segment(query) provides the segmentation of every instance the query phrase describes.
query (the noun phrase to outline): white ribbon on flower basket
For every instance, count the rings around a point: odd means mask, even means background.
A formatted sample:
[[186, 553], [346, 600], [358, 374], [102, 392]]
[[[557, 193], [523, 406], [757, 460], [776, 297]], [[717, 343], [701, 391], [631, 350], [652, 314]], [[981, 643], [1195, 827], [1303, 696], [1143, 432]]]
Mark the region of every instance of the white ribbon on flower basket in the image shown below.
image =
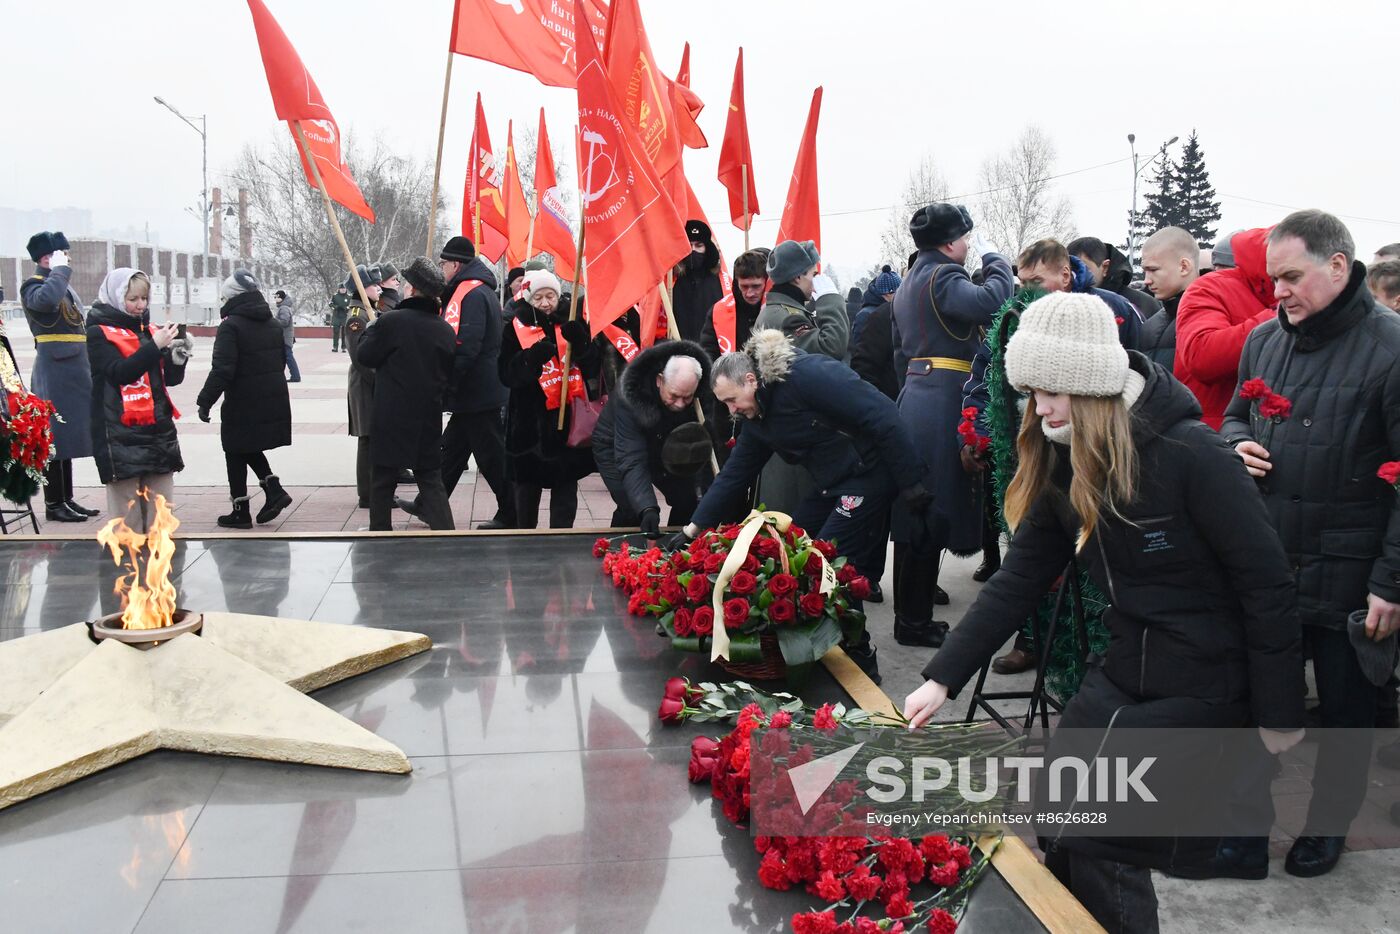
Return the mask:
[[[792, 518], [782, 512], [753, 510], [744, 521], [729, 553], [719, 572], [712, 594], [712, 605], [714, 616], [711, 662], [721, 659], [729, 660], [730, 639], [725, 625], [723, 609], [723, 596], [730, 582], [748, 556], [752, 543], [759, 533], [765, 530], [779, 545], [780, 562], [784, 573], [789, 573], [787, 549], [782, 537], [792, 525]], [[829, 561], [818, 552], [822, 562], [822, 575], [819, 591], [823, 594], [830, 594], [836, 585], [835, 573]], [[770, 520], [777, 529], [767, 527]]]

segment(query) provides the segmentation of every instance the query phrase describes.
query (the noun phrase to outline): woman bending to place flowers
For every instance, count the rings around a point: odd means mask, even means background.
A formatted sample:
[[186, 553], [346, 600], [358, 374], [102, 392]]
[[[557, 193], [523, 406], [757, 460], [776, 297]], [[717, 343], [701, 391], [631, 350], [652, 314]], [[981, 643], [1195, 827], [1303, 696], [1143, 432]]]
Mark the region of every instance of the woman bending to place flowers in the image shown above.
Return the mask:
[[[1101, 666], [1093, 667], [1064, 711], [1059, 727], [1100, 730], [1152, 727], [1258, 727], [1264, 749], [1278, 754], [1301, 738], [1304, 690], [1298, 620], [1289, 566], [1253, 482], [1218, 435], [1200, 421], [1200, 404], [1168, 371], [1119, 345], [1112, 311], [1092, 294], [1053, 293], [1029, 305], [1006, 351], [1008, 381], [1032, 395], [1017, 439], [1019, 466], [1006, 495], [1006, 519], [1015, 533], [1003, 565], [923, 672], [927, 682], [907, 697], [904, 711], [913, 728], [926, 723], [1013, 634], [1074, 558], [1111, 600], [1104, 618], [1111, 640]], [[1047, 864], [1106, 929], [1140, 934], [1158, 931], [1151, 868], [1169, 869], [1203, 857], [1173, 838], [1063, 836], [1042, 827]]]

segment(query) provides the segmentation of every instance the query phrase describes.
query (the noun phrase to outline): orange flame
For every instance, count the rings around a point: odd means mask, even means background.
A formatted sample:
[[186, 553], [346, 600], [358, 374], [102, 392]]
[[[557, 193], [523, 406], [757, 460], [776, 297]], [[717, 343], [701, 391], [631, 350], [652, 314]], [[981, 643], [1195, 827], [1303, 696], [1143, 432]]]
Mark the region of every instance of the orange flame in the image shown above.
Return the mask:
[[[172, 626], [177, 600], [176, 590], [168, 577], [175, 552], [173, 533], [179, 524], [164, 497], [156, 493], [148, 531], [145, 535], [132, 530], [122, 517], [111, 519], [97, 535], [98, 542], [111, 551], [115, 565], [122, 566], [124, 553], [129, 573], [118, 580], [115, 592], [122, 598], [122, 627], [126, 629], [152, 629]], [[143, 585], [141, 570], [142, 551], [147, 553]], [[137, 495], [150, 500], [145, 490]]]

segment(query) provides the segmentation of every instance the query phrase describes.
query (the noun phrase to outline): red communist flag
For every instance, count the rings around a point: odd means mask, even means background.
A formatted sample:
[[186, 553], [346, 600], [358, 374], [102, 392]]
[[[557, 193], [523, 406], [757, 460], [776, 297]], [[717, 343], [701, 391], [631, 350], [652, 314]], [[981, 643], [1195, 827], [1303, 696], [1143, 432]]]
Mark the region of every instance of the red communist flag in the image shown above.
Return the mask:
[[[718, 180], [728, 189], [731, 219], [734, 225], [743, 231], [750, 228], [753, 216], [759, 213], [744, 99], [743, 68], [743, 51], [740, 47], [735, 68], [727, 121], [720, 152]], [[744, 166], [747, 166], [747, 215], [744, 209]]]
[[674, 90], [671, 82], [658, 68], [645, 30], [637, 0], [614, 0], [608, 10], [604, 64], [615, 96], [621, 106], [620, 113], [636, 132], [643, 152], [654, 166], [658, 175], [663, 176], [675, 166], [680, 157], [682, 143], [673, 108]]
[[[450, 43], [451, 52], [492, 62], [533, 75], [545, 85], [572, 88], [575, 83], [575, 4], [564, 0], [456, 0]], [[582, 18], [586, 18], [596, 41], [602, 40], [608, 5], [602, 0], [576, 0]]]
[[498, 261], [505, 251], [508, 243], [508, 226], [506, 221], [504, 204], [499, 187], [501, 179], [495, 169], [493, 152], [479, 92], [476, 99], [475, 121], [464, 188], [462, 230], [473, 240], [478, 252], [492, 263]]
[[529, 258], [526, 254], [529, 247], [529, 237], [531, 225], [531, 215], [523, 192], [513, 145], [513, 120], [508, 126], [507, 156], [504, 172], [504, 198], [509, 238], [507, 256], [511, 265], [522, 265]]
[[[354, 213], [372, 222], [375, 216], [356, 184], [343, 158], [340, 131], [316, 84], [283, 31], [261, 0], [248, 0], [276, 114], [279, 119], [287, 121], [294, 140], [298, 138], [295, 126], [299, 124], [329, 197]], [[309, 184], [318, 187], [305, 153], [298, 142], [298, 152]]]
[[785, 240], [814, 241], [819, 252], [821, 240], [816, 143], [816, 136], [823, 89], [819, 87], [814, 90], [807, 121], [801, 141], [775, 243], [780, 243]]
[[684, 48], [681, 64], [677, 76], [672, 86], [673, 94], [673, 108], [681, 141], [686, 148], [700, 149], [709, 147], [708, 141], [698, 125], [698, 117], [705, 105], [690, 88], [690, 44], [686, 42]]
[[589, 41], [580, 41], [578, 48], [579, 65], [577, 91], [580, 124], [581, 208], [589, 286], [587, 304], [592, 332], [595, 336], [642, 298], [690, 249], [682, 224], [643, 148], [642, 140], [626, 119], [620, 102], [613, 92], [596, 47]]
[[544, 111], [541, 107], [538, 133], [534, 182], [537, 198], [533, 247], [535, 252], [546, 252], [553, 256], [555, 273], [562, 280], [573, 280], [576, 268], [576, 241], [569, 225], [561, 191], [558, 183], [545, 122]]

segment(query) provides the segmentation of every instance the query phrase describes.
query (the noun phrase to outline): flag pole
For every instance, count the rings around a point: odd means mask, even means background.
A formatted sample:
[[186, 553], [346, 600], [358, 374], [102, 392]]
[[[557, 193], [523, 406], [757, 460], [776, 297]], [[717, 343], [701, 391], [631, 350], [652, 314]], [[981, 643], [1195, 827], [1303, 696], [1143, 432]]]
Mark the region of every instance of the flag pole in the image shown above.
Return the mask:
[[[580, 227], [577, 240], [575, 276], [573, 280], [570, 315], [569, 321], [577, 320], [581, 303], [579, 289], [584, 263], [583, 254], [586, 226], [583, 219], [580, 215]], [[562, 373], [563, 385], [561, 391], [561, 401], [557, 428], [564, 430], [568, 397], [569, 372], [571, 364], [571, 346], [566, 342], [562, 360]]]
[[480, 204], [478, 200], [473, 206], [473, 245], [479, 248], [481, 240]]
[[526, 263], [533, 257], [533, 240], [539, 206], [539, 193], [537, 188], [532, 194], [532, 200], [529, 230], [527, 236], [526, 252], [522, 264]]
[[454, 53], [449, 49], [445, 74], [438, 141], [432, 188], [427, 243], [425, 255], [431, 258], [433, 254], [433, 245], [437, 215], [437, 201], [439, 189], [442, 158], [449, 101], [450, 85]]
[[745, 252], [749, 252], [749, 230], [751, 223], [748, 206], [748, 168], [747, 164], [741, 164], [743, 211], [745, 219], [744, 236], [744, 248]]
[[321, 194], [327, 215], [350, 270], [350, 275], [356, 287], [357, 292], [367, 313], [373, 310], [358, 274], [356, 265], [343, 232], [334, 212], [322, 178], [299, 121], [290, 121], [294, 129], [306, 163], [310, 168], [317, 187]]
[[[668, 270], [667, 280], [660, 290], [660, 294], [667, 321], [668, 335], [674, 340], [680, 340], [678, 325], [675, 318], [671, 293], [671, 275]], [[696, 415], [698, 423], [703, 426], [707, 423], [698, 393], [693, 401], [693, 409]], [[719, 469], [716, 454], [711, 444], [710, 455], [710, 461], [713, 471], [717, 476]]]

